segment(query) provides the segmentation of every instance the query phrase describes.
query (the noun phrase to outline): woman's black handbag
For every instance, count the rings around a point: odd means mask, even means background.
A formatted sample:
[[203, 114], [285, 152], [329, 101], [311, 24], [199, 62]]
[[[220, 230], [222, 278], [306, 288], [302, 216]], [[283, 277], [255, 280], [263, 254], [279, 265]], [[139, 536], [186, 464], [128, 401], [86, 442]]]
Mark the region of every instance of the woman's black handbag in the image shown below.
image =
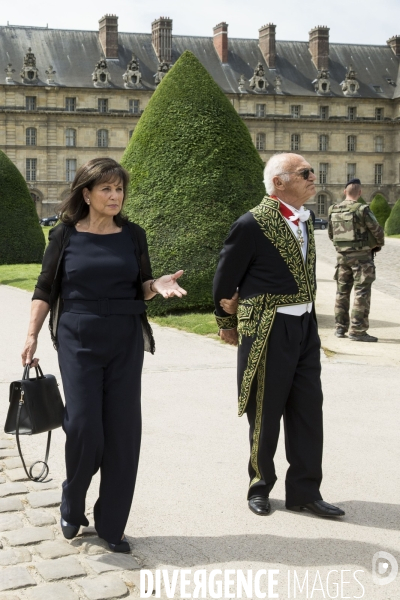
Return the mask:
[[[56, 379], [53, 375], [44, 375], [40, 367], [35, 367], [36, 373], [36, 378], [29, 378], [29, 365], [25, 365], [22, 380], [13, 381], [10, 385], [9, 408], [4, 430], [7, 434], [15, 434], [20, 457], [27, 476], [33, 481], [44, 482], [49, 472], [49, 468], [47, 464], [50, 449], [51, 437], [51, 431], [61, 426], [64, 412], [64, 407]], [[44, 461], [37, 461], [31, 465], [28, 472], [21, 450], [19, 436], [23, 434], [30, 435], [38, 434], [48, 432], [46, 452]], [[34, 476], [32, 471], [35, 464], [44, 464], [40, 475]]]

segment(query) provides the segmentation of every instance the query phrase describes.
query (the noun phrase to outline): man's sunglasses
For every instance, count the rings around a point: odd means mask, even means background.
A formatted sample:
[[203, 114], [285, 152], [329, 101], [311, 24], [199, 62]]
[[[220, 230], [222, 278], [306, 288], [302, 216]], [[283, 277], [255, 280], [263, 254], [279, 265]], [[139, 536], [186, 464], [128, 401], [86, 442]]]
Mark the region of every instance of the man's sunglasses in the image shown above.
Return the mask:
[[313, 173], [314, 175], [314, 169], [312, 168], [307, 168], [299, 171], [289, 172], [284, 172], [280, 173], [280, 175], [285, 174], [297, 174], [302, 176], [304, 180], [307, 180], [309, 177], [310, 173]]

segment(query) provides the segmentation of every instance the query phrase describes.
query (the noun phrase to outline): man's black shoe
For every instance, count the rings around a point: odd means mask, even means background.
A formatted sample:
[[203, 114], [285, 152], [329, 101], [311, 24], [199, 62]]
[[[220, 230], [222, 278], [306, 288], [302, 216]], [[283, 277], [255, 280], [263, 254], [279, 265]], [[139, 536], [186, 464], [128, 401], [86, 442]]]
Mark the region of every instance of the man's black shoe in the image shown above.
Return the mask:
[[80, 527], [67, 523], [61, 516], [60, 523], [63, 534], [66, 539], [73, 539], [78, 534]]
[[322, 500], [318, 500], [313, 502], [302, 505], [287, 507], [288, 510], [299, 512], [304, 509], [308, 510], [314, 514], [321, 517], [340, 517], [345, 515], [345, 512], [339, 508], [326, 502]]
[[254, 513], [260, 516], [265, 516], [270, 514], [271, 510], [270, 502], [268, 496], [254, 496], [249, 499], [248, 504], [250, 510]]
[[349, 337], [350, 340], [360, 342], [377, 342], [379, 338], [370, 335], [366, 333], [360, 335], [350, 334]]
[[343, 328], [340, 327], [335, 330], [335, 336], [339, 338], [344, 338], [345, 336], [346, 330]]

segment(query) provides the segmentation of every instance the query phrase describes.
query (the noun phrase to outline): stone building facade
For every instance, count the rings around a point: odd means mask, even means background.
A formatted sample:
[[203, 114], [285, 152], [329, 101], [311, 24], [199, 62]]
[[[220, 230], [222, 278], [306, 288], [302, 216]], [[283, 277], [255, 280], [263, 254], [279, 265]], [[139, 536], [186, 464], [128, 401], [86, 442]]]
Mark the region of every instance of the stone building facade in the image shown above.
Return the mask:
[[328, 27], [318, 26], [310, 31], [309, 43], [276, 41], [276, 26], [271, 23], [260, 28], [258, 39], [228, 39], [228, 24], [221, 23], [214, 27], [212, 37], [172, 36], [172, 19], [162, 17], [153, 22], [151, 34], [122, 33], [118, 31], [118, 17], [106, 14], [99, 22], [99, 31], [73, 31], [11, 26], [0, 26], [0, 54], [3, 58], [4, 79], [0, 83], [0, 149], [6, 152], [26, 178], [40, 217], [54, 214], [60, 201], [66, 195], [77, 168], [94, 156], [111, 156], [117, 160], [121, 158], [136, 125], [152, 94], [171, 66], [186, 49], [196, 55], [230, 100], [247, 125], [264, 162], [275, 152], [292, 150], [305, 156], [315, 169], [317, 176], [317, 195], [309, 204], [320, 216], [326, 216], [330, 204], [338, 199], [347, 180], [357, 175], [363, 183], [363, 196], [367, 202], [379, 191], [393, 204], [400, 196], [400, 36], [394, 36], [383, 46], [340, 44], [330, 43]]

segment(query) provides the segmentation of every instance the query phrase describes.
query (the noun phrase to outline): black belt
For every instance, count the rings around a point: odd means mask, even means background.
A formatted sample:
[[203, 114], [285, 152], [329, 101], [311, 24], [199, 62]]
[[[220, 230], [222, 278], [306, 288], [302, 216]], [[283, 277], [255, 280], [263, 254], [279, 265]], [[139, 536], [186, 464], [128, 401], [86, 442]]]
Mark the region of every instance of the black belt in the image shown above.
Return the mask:
[[64, 311], [82, 314], [94, 314], [102, 316], [117, 315], [127, 315], [142, 314], [146, 309], [145, 303], [141, 300], [125, 299], [114, 299], [104, 298], [106, 299], [92, 300], [64, 300], [63, 309]]

